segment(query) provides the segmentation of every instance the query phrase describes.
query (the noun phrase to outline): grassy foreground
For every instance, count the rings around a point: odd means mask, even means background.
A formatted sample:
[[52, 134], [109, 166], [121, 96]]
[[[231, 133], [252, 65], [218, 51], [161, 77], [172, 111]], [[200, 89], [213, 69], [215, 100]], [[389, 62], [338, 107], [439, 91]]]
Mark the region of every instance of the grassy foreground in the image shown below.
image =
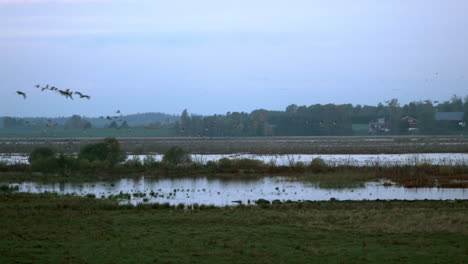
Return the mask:
[[111, 201], [66, 196], [21, 194], [1, 194], [0, 199], [0, 263], [465, 263], [468, 258], [468, 201], [445, 202], [433, 201], [405, 202], [321, 202], [250, 207], [222, 208], [208, 208], [197, 210], [187, 210], [149, 205], [134, 207], [117, 205]]

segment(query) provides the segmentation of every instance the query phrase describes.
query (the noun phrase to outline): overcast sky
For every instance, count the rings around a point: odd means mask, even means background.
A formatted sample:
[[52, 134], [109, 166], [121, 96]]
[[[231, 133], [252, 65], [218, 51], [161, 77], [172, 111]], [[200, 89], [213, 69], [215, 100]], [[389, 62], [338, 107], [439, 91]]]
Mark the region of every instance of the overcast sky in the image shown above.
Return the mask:
[[[119, 109], [125, 114], [141, 112], [156, 112], [179, 113], [186, 107], [191, 113], [205, 114], [222, 113], [229, 111], [249, 111], [260, 108], [280, 110], [291, 104], [305, 105], [330, 103], [375, 104], [396, 97], [402, 103], [423, 99], [446, 100], [455, 94], [464, 96], [468, 94], [468, 1], [464, 0], [323, 0], [169, 0], [0, 0], [0, 116], [68, 116], [74, 114], [90, 116], [108, 115]], [[52, 92], [42, 92], [32, 87], [37, 84], [47, 84], [91, 95], [91, 100], [68, 100]], [[18, 89], [27, 93], [26, 101], [15, 93]]]

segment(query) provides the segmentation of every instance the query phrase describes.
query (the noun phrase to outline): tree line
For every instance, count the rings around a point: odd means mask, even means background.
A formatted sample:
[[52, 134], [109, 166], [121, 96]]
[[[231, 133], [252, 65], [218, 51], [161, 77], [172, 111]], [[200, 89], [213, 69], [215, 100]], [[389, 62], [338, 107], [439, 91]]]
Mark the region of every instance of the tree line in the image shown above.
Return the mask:
[[86, 118], [75, 115], [69, 118], [50, 119], [44, 118], [35, 119], [4, 117], [2, 123], [4, 128], [21, 128], [35, 126], [49, 126], [70, 129], [87, 129], [93, 127], [121, 128], [138, 127], [153, 129], [165, 128], [174, 130], [174, 136], [207, 137], [219, 137], [228, 136], [232, 137], [251, 136], [315, 136], [328, 135], [332, 136], [357, 134], [352, 125], [359, 125], [364, 128], [364, 134], [370, 121], [383, 118], [390, 128], [389, 134], [409, 134], [408, 122], [401, 119], [407, 116], [417, 119], [418, 130], [410, 133], [434, 134], [458, 133], [467, 129], [458, 123], [437, 121], [435, 117], [437, 112], [464, 112], [463, 121], [468, 122], [468, 95], [464, 98], [454, 96], [449, 100], [441, 102], [427, 100], [412, 102], [402, 105], [395, 99], [389, 100], [376, 106], [344, 104], [319, 104], [298, 106], [294, 104], [288, 106], [282, 111], [277, 111], [258, 109], [251, 112], [231, 112], [206, 116], [191, 114], [185, 108], [180, 116], [160, 113], [149, 113], [124, 116], [125, 121], [121, 125], [96, 118]]
[[271, 111], [263, 109], [254, 110], [250, 113], [242, 112], [229, 112], [224, 115], [214, 115], [206, 116], [191, 114], [185, 109], [182, 113], [179, 121], [174, 124], [178, 136], [205, 136], [209, 137], [228, 136], [289, 136], [354, 135], [353, 124], [367, 125], [370, 121], [384, 118], [391, 129], [387, 134], [404, 134], [411, 133], [408, 129], [408, 122], [401, 119], [407, 116], [414, 118], [418, 121], [418, 131], [412, 133], [434, 134], [441, 133], [457, 133], [465, 129], [462, 125], [445, 122], [437, 122], [435, 118], [436, 112], [464, 112], [464, 122], [468, 121], [468, 96], [463, 99], [454, 95], [449, 101], [441, 102], [426, 100], [400, 105], [397, 99], [389, 100], [376, 106], [344, 104], [340, 105], [330, 104], [316, 104], [308, 106], [288, 105], [284, 111]]

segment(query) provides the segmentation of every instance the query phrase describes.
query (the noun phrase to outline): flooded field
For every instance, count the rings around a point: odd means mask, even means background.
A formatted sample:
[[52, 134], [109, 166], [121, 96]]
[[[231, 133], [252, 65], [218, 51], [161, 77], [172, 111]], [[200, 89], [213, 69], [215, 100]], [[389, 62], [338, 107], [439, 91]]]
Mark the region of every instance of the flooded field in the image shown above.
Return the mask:
[[240, 204], [252, 204], [259, 199], [271, 201], [277, 200], [282, 202], [291, 201], [318, 201], [334, 199], [341, 200], [443, 200], [468, 199], [468, 190], [460, 188], [456, 189], [432, 188], [406, 188], [388, 184], [383, 185], [383, 182], [369, 182], [358, 188], [333, 189], [323, 188], [313, 183], [293, 181], [284, 177], [268, 177], [255, 179], [229, 180], [223, 179], [203, 178], [156, 179], [143, 177], [138, 179], [123, 179], [110, 182], [66, 183], [56, 183], [46, 184], [31, 182], [13, 184], [9, 186], [18, 186], [20, 192], [39, 193], [51, 192], [61, 194], [70, 194], [82, 196], [92, 195], [98, 198], [117, 197], [121, 198], [123, 203], [130, 203], [135, 204], [144, 202], [151, 203], [168, 203], [174, 205], [182, 203], [188, 205], [196, 203], [200, 204], [220, 206]]
[[[436, 165], [459, 165], [468, 164], [468, 153], [430, 153], [396, 154], [305, 154], [269, 155], [261, 155], [237, 153], [238, 154], [192, 154], [192, 161], [204, 164], [209, 161], [217, 161], [222, 158], [237, 159], [245, 158], [261, 160], [266, 163], [279, 166], [285, 166], [292, 165], [299, 161], [308, 164], [315, 158], [322, 158], [328, 164], [332, 166], [339, 165], [362, 166], [372, 166], [379, 165], [383, 166], [400, 165], [416, 165], [426, 163]], [[19, 163], [28, 164], [28, 157], [24, 155], [14, 154], [12, 155], [0, 154], [0, 162], [5, 162], [9, 164]], [[162, 154], [156, 154], [152, 155], [128, 155], [128, 160], [136, 158], [143, 162], [146, 156], [152, 156], [159, 162], [162, 158]]]

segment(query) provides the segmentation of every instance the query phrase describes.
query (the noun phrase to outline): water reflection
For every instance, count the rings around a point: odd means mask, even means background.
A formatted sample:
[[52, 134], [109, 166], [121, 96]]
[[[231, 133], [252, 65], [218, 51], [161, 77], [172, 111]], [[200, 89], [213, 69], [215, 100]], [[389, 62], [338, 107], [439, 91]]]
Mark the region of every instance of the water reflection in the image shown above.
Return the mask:
[[135, 204], [143, 202], [158, 203], [169, 203], [175, 205], [180, 203], [189, 204], [200, 204], [221, 206], [232, 205], [237, 201], [247, 204], [259, 199], [288, 201], [286, 200], [296, 201], [313, 200], [311, 201], [328, 200], [334, 198], [340, 200], [391, 200], [395, 199], [404, 200], [422, 200], [426, 199], [437, 200], [468, 199], [468, 192], [463, 189], [425, 188], [416, 188], [410, 189], [393, 185], [384, 187], [381, 182], [368, 182], [359, 187], [344, 189], [335, 189], [321, 188], [313, 183], [289, 181], [286, 177], [269, 177], [244, 180], [246, 179], [216, 179], [204, 177], [193, 178], [159, 179], [142, 177], [135, 179], [124, 179], [108, 182], [76, 183], [51, 183], [45, 184], [30, 182], [10, 185], [18, 186], [21, 192], [39, 193], [50, 192], [62, 194], [86, 195], [92, 194], [99, 198], [113, 196], [121, 194], [131, 194], [129, 202]]

